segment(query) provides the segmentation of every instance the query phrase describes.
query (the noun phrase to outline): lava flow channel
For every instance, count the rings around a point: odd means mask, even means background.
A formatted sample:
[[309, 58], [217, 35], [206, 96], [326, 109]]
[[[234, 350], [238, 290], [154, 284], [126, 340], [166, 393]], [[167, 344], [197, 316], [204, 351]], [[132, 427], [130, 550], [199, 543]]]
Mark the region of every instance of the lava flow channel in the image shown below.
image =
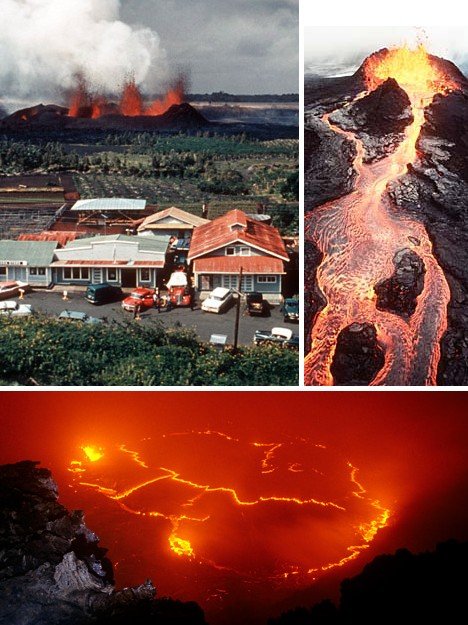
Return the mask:
[[[81, 458], [69, 463], [74, 488], [90, 489], [115, 505], [126, 515], [144, 524], [153, 519], [155, 532], [162, 532], [158, 544], [166, 544], [165, 557], [173, 556], [179, 564], [186, 561], [190, 574], [199, 578], [205, 568], [254, 583], [276, 583], [296, 586], [309, 583], [325, 572], [348, 563], [370, 545], [378, 531], [389, 523], [390, 509], [368, 494], [357, 478], [358, 469], [327, 447], [300, 438], [273, 442], [251, 442], [208, 430], [200, 432], [181, 432], [138, 442], [138, 452], [121, 445], [104, 448], [88, 445], [81, 447]], [[143, 551], [150, 553], [151, 561], [161, 560], [162, 555], [154, 552], [154, 538], [150, 532], [151, 546]], [[107, 522], [99, 513], [99, 524]], [[116, 560], [122, 561], [121, 554], [115, 553]], [[132, 583], [132, 579], [123, 579], [124, 584]], [[114, 535], [120, 529], [112, 527]]]
[[[326, 300], [326, 305], [316, 317], [311, 336], [311, 350], [305, 359], [305, 383], [309, 385], [334, 385], [331, 369], [339, 332], [351, 324], [369, 322], [375, 325], [378, 341], [385, 351], [385, 363], [370, 385], [435, 385], [440, 352], [440, 340], [447, 327], [447, 307], [451, 294], [444, 274], [433, 255], [432, 244], [423, 224], [395, 210], [386, 192], [387, 184], [407, 172], [407, 164], [415, 161], [416, 144], [424, 119], [424, 102], [431, 101], [434, 95], [452, 88], [439, 74], [423, 47], [413, 51], [406, 48], [391, 51], [368, 68], [367, 83], [369, 91], [389, 77], [394, 78], [409, 96], [414, 120], [406, 129], [404, 140], [392, 154], [375, 163], [363, 163], [364, 145], [355, 133], [343, 130], [329, 121], [329, 114], [322, 118], [334, 132], [340, 133], [355, 142], [357, 150], [354, 166], [358, 174], [354, 191], [340, 199], [328, 202], [314, 210], [306, 217], [305, 234], [322, 252], [323, 260], [317, 271], [317, 283]], [[424, 287], [417, 299], [416, 310], [409, 319], [377, 309], [374, 288], [377, 283], [391, 276], [394, 270], [393, 259], [396, 253], [404, 248], [413, 248], [425, 265]], [[364, 91], [357, 99], [369, 93]]]

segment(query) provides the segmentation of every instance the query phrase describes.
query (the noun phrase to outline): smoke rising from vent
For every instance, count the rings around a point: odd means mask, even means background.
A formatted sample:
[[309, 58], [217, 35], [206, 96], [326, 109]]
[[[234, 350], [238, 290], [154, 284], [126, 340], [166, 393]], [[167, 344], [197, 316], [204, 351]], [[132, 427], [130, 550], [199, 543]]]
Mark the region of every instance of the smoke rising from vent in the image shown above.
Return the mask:
[[166, 56], [156, 32], [146, 27], [129, 26], [119, 19], [121, 6], [119, 0], [22, 0], [2, 0], [2, 18], [0, 25], [0, 97], [19, 98], [44, 98], [49, 100], [74, 87], [77, 73], [83, 76], [89, 84], [101, 91], [114, 93], [119, 91], [130, 75], [134, 77], [136, 83], [149, 91], [160, 89], [168, 77]]

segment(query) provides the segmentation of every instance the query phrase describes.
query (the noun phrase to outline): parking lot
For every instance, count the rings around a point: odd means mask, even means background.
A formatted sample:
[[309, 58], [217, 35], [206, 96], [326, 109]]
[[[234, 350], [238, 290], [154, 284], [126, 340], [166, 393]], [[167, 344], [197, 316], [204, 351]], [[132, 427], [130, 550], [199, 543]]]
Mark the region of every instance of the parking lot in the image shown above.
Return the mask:
[[[169, 311], [158, 312], [156, 308], [149, 309], [141, 313], [141, 319], [135, 323], [147, 324], [156, 321], [160, 321], [167, 327], [172, 327], [179, 324], [185, 327], [193, 327], [202, 341], [209, 341], [212, 334], [227, 335], [227, 344], [233, 344], [234, 334], [236, 307], [231, 308], [223, 314], [217, 314], [202, 312], [198, 302], [195, 309], [185, 308], [176, 308]], [[63, 301], [63, 290], [46, 291], [41, 289], [25, 294], [24, 303], [31, 304], [34, 312], [42, 313], [55, 318], [64, 310], [70, 310], [84, 312], [91, 316], [119, 322], [132, 321], [133, 314], [122, 310], [120, 302], [96, 306], [89, 303], [85, 298], [84, 290], [68, 291], [68, 300]], [[291, 328], [296, 335], [299, 325], [284, 321], [280, 305], [272, 306], [269, 317], [251, 317], [245, 313], [245, 303], [241, 301], [241, 311], [239, 327], [239, 344], [251, 344], [256, 330], [269, 330], [274, 327], [278, 326]]]

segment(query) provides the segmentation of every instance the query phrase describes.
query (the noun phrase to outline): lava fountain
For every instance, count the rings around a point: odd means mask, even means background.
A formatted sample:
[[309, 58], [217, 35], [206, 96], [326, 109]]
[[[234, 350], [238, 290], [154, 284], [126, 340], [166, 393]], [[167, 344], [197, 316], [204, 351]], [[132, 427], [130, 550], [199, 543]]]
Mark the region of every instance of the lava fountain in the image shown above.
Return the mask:
[[[376, 329], [378, 342], [385, 355], [384, 364], [370, 385], [435, 385], [440, 351], [439, 343], [447, 325], [447, 307], [450, 297], [449, 288], [444, 275], [433, 254], [432, 244], [422, 223], [396, 211], [386, 192], [388, 184], [406, 172], [408, 164], [414, 162], [417, 155], [416, 144], [424, 119], [424, 106], [436, 95], [457, 88], [420, 44], [414, 51], [406, 47], [382, 51], [368, 58], [363, 67], [367, 90], [357, 96], [352, 103], [372, 91], [388, 78], [393, 78], [408, 95], [414, 120], [406, 129], [404, 139], [392, 154], [377, 162], [367, 164], [363, 162], [364, 145], [354, 132], [346, 131], [330, 122], [329, 113], [322, 118], [332, 130], [355, 142], [357, 150], [354, 166], [358, 175], [354, 191], [340, 199], [328, 202], [314, 210], [306, 217], [305, 235], [322, 251], [323, 259], [317, 271], [317, 283], [327, 303], [314, 320], [310, 352], [305, 359], [305, 383], [309, 385], [333, 385], [334, 381], [331, 371], [338, 336], [342, 330], [354, 323], [372, 323]], [[394, 273], [393, 259], [397, 252], [408, 248], [414, 250], [425, 265], [424, 288], [417, 298], [415, 312], [408, 318], [377, 308], [374, 286]]]
[[145, 105], [141, 91], [133, 78], [129, 78], [123, 86], [121, 94], [118, 98], [118, 103], [113, 102], [103, 94], [93, 92], [82, 75], [77, 75], [76, 84], [70, 98], [68, 115], [72, 117], [89, 118], [95, 119], [108, 114], [118, 114], [126, 116], [154, 116], [161, 115], [173, 105], [183, 103], [185, 98], [185, 77], [179, 77], [163, 96]]

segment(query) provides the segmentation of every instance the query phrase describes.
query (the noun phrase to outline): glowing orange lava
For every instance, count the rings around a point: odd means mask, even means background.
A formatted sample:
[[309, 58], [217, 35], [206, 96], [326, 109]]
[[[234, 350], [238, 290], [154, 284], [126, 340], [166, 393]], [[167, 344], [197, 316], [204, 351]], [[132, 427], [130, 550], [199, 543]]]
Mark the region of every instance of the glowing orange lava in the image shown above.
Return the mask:
[[[196, 558], [198, 565], [243, 575], [254, 575], [280, 583], [306, 583], [310, 576], [340, 566], [357, 557], [372, 541], [379, 530], [387, 525], [391, 510], [369, 495], [357, 478], [358, 469], [349, 462], [343, 464], [335, 476], [336, 467], [319, 469], [311, 463], [310, 453], [324, 460], [330, 452], [324, 445], [312, 444], [308, 440], [264, 442], [245, 442], [222, 432], [207, 430], [196, 432], [179, 432], [162, 436], [159, 443], [152, 441], [137, 451], [130, 450], [124, 443], [106, 451], [106, 465], [86, 465], [72, 460], [69, 470], [74, 474], [74, 485], [91, 490], [111, 501], [127, 514], [166, 523], [167, 552], [182, 558]], [[222, 453], [227, 459], [233, 453], [238, 464], [228, 464], [223, 477], [215, 472], [209, 463], [198, 467], [198, 452], [203, 445], [213, 453]], [[332, 536], [331, 543], [337, 541], [330, 523], [337, 523], [353, 540], [352, 544], [327, 545], [325, 536]], [[174, 449], [180, 452], [185, 470], [163, 466], [159, 463], [173, 457]], [[250, 457], [247, 464], [253, 472], [245, 484], [239, 483], [235, 473], [246, 474], [241, 466], [241, 457]], [[91, 461], [102, 457], [102, 448], [83, 446], [83, 450]], [[269, 536], [269, 527], [275, 534], [285, 518], [284, 539], [292, 532], [294, 537], [284, 541]], [[326, 498], [326, 479], [331, 479], [337, 499]], [[297, 531], [304, 542], [301, 548], [293, 531]], [[193, 458], [185, 456], [183, 449], [192, 449]], [[329, 560], [324, 553], [329, 552], [340, 556]], [[158, 464], [149, 461], [148, 454], [154, 454]], [[256, 549], [259, 560], [266, 559], [267, 565], [257, 562]]]
[[414, 49], [406, 45], [402, 47], [388, 50], [382, 55], [378, 53], [368, 58], [365, 64], [365, 79], [369, 91], [373, 90], [389, 78], [394, 78], [404, 90], [410, 93], [422, 93], [430, 95], [456, 87], [431, 61], [425, 46], [421, 43]]
[[[329, 122], [329, 114], [322, 118], [334, 132], [341, 134], [355, 143], [357, 150], [354, 166], [358, 174], [355, 190], [346, 196], [314, 209], [306, 219], [306, 237], [313, 241], [324, 255], [317, 273], [317, 282], [328, 303], [315, 319], [311, 337], [311, 350], [305, 361], [305, 382], [309, 385], [333, 385], [331, 370], [338, 334], [349, 324], [370, 322], [376, 327], [378, 340], [385, 352], [385, 364], [370, 385], [435, 385], [440, 352], [440, 340], [447, 327], [447, 307], [450, 297], [447, 281], [433, 254], [432, 244], [423, 224], [395, 210], [386, 192], [387, 185], [407, 172], [407, 165], [417, 159], [416, 144], [424, 119], [424, 106], [431, 101], [434, 95], [455, 87], [444, 78], [423, 47], [419, 46], [415, 51], [406, 47], [375, 54], [365, 62], [366, 80], [370, 91], [389, 77], [395, 78], [406, 91], [410, 100], [414, 121], [406, 129], [404, 139], [392, 154], [375, 163], [364, 164], [364, 143], [352, 132], [347, 132]], [[409, 319], [376, 308], [375, 285], [394, 274], [393, 258], [399, 250], [412, 248], [425, 263], [424, 291], [418, 296], [416, 310]], [[365, 96], [365, 91], [355, 99]]]
[[130, 78], [123, 86], [121, 95], [118, 104], [112, 103], [104, 94], [94, 93], [82, 76], [78, 76], [75, 88], [70, 99], [68, 115], [72, 117], [81, 117], [95, 119], [107, 114], [116, 113], [127, 116], [138, 116], [142, 115], [153, 116], [161, 115], [173, 105], [183, 103], [185, 96], [184, 79], [178, 80], [176, 84], [168, 89], [163, 97], [155, 100], [145, 106], [141, 92], [134, 79]]
[[81, 447], [81, 448], [90, 462], [96, 462], [100, 460], [104, 455], [102, 448], [94, 446], [88, 446], [90, 445], [86, 446]]
[[172, 533], [169, 538], [169, 542], [171, 550], [179, 556], [193, 557], [194, 552], [189, 541], [179, 537], [174, 533]]

